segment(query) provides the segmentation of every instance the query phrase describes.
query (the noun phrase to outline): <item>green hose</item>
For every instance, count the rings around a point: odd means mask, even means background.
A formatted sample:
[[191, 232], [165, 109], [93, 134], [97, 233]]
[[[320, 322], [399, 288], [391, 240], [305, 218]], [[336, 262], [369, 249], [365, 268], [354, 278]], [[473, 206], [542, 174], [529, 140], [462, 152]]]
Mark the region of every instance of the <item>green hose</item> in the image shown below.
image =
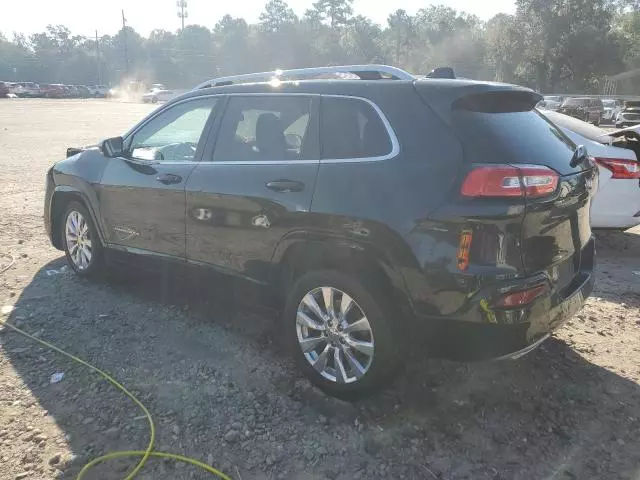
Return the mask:
[[78, 474], [75, 480], [81, 480], [91, 468], [100, 463], [117, 458], [128, 457], [142, 457], [135, 467], [123, 480], [131, 480], [135, 478], [150, 457], [168, 458], [196, 466], [224, 480], [231, 480], [231, 478], [218, 470], [202, 462], [192, 458], [172, 453], [154, 451], [155, 437], [155, 425], [152, 416], [143, 403], [120, 383], [104, 371], [48, 342], [40, 339], [24, 331], [0, 318], [1, 324], [34, 341], [69, 358], [74, 361], [92, 370], [97, 373], [121, 391], [133, 401], [144, 413], [148, 421], [150, 430], [150, 439], [145, 451], [118, 451], [105, 454], [92, 460], [84, 466]]

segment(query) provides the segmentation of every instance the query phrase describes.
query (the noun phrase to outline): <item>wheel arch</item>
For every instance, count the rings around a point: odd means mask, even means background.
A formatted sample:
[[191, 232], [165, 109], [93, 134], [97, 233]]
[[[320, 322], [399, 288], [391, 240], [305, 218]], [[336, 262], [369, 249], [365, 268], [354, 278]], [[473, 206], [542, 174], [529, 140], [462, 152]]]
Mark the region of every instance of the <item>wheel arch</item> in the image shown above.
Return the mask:
[[363, 244], [344, 238], [315, 238], [306, 236], [302, 237], [284, 239], [278, 247], [273, 260], [278, 266], [278, 275], [277, 284], [280, 292], [284, 296], [291, 285], [303, 274], [313, 270], [326, 269], [335, 270], [357, 278], [364, 279], [368, 282], [377, 281], [384, 289], [389, 291], [394, 304], [398, 305], [405, 318], [412, 311], [410, 298], [406, 289], [403, 278], [391, 260], [384, 253], [373, 246]]
[[58, 186], [53, 192], [50, 211], [51, 237], [52, 244], [59, 250], [63, 249], [61, 238], [61, 224], [60, 219], [64, 212], [67, 205], [73, 201], [77, 201], [85, 207], [91, 216], [92, 220], [102, 244], [104, 245], [104, 237], [95, 213], [86, 195], [81, 191], [68, 186]]

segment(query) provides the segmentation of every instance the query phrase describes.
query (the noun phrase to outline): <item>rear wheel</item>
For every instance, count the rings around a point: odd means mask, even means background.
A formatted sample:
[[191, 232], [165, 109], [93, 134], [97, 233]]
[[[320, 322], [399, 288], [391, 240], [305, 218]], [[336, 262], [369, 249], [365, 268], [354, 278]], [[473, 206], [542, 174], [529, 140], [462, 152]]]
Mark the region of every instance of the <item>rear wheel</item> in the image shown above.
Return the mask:
[[285, 337], [298, 366], [311, 382], [330, 395], [347, 399], [354, 399], [391, 384], [398, 362], [395, 340], [385, 314], [388, 310], [384, 295], [374, 295], [374, 288], [366, 288], [363, 282], [336, 271], [323, 270], [306, 273], [296, 281], [288, 295], [284, 317]]
[[90, 215], [86, 208], [81, 203], [73, 201], [69, 203], [62, 218], [62, 243], [69, 265], [79, 275], [87, 277], [96, 277], [104, 272], [104, 250]]

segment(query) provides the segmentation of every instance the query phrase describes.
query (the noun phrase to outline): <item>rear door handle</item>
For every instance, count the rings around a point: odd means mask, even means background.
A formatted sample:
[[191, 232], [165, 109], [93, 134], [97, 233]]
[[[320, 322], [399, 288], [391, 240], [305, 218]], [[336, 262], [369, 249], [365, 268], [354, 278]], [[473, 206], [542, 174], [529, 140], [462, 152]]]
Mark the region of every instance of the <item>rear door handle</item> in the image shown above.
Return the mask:
[[182, 181], [182, 177], [178, 175], [167, 173], [165, 174], [157, 175], [156, 180], [159, 182], [166, 185], [174, 184], [178, 184]]
[[290, 192], [299, 192], [305, 189], [305, 185], [303, 182], [284, 179], [278, 180], [270, 181], [265, 184], [266, 188], [274, 191], [283, 193]]

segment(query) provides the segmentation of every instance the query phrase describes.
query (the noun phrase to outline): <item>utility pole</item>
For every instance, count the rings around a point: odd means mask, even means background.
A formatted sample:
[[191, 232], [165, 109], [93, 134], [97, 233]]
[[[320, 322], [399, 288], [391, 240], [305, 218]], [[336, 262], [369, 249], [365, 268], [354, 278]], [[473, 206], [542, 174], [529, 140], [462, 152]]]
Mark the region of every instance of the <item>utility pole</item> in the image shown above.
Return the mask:
[[183, 29], [184, 31], [184, 26], [185, 20], [188, 16], [188, 13], [186, 9], [187, 5], [187, 1], [185, 0], [177, 0], [176, 4], [179, 9], [178, 13], [177, 11], [177, 15], [181, 20], [182, 31]]
[[98, 85], [102, 85], [102, 74], [101, 70], [100, 53], [99, 44], [98, 33], [96, 29], [95, 33], [96, 53], [97, 62], [98, 80]]
[[125, 69], [125, 74], [128, 74], [129, 68], [128, 51], [127, 40], [126, 19], [124, 14], [124, 10], [122, 9], [123, 38], [124, 44]]

